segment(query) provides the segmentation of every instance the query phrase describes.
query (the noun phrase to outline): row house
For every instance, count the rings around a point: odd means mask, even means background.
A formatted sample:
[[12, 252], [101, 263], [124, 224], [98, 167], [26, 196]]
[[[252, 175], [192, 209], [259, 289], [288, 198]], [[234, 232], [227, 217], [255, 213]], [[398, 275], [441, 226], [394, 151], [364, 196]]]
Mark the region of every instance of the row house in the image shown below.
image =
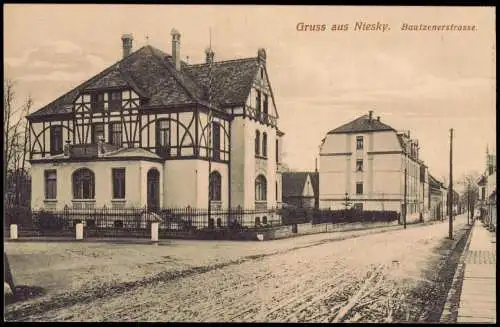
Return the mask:
[[486, 168], [484, 173], [478, 182], [479, 190], [479, 205], [481, 212], [481, 217], [483, 221], [487, 226], [491, 230], [496, 231], [497, 223], [496, 192], [496, 155], [490, 153], [487, 149], [486, 158]]
[[402, 213], [405, 209], [405, 183], [406, 185], [406, 205], [407, 219], [418, 217], [421, 213], [426, 217], [429, 213], [429, 181], [428, 168], [419, 157], [419, 147], [418, 140], [410, 138], [410, 132], [400, 132], [381, 121], [380, 117], [374, 117], [372, 110], [368, 115], [364, 115], [353, 120], [328, 132], [322, 143], [320, 151], [319, 188], [319, 208], [344, 209], [345, 198], [349, 198], [355, 208], [367, 210], [395, 211]]
[[260, 48], [254, 57], [216, 62], [214, 51], [209, 47], [205, 52], [205, 63], [191, 64], [181, 60], [180, 33], [173, 28], [171, 35], [171, 55], [148, 44], [133, 52], [133, 38], [131, 34], [122, 35], [122, 59], [27, 117], [29, 123], [30, 157], [33, 186], [30, 206], [35, 209], [58, 210], [65, 208], [122, 208], [133, 207], [164, 208], [169, 207], [266, 209], [281, 203], [281, 186], [280, 163], [283, 132], [278, 129], [278, 112], [266, 65], [266, 51]]

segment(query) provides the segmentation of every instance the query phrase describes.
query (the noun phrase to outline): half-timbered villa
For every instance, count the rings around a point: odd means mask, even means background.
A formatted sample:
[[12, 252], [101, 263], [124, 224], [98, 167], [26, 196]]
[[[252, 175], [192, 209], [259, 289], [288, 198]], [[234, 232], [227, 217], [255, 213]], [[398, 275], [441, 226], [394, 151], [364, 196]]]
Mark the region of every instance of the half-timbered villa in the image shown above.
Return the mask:
[[226, 208], [263, 209], [272, 207], [281, 202], [281, 183], [279, 169], [281, 138], [284, 134], [278, 130], [278, 113], [266, 66], [266, 51], [260, 48], [255, 57], [215, 62], [213, 49], [209, 48], [205, 51], [206, 61], [200, 64], [189, 64], [181, 60], [180, 33], [172, 29], [172, 55], [147, 44], [132, 53], [132, 34], [122, 35], [123, 58], [111, 66], [27, 117], [29, 122], [30, 156], [33, 186], [31, 204], [34, 209], [57, 210], [69, 208], [187, 207], [200, 208]]

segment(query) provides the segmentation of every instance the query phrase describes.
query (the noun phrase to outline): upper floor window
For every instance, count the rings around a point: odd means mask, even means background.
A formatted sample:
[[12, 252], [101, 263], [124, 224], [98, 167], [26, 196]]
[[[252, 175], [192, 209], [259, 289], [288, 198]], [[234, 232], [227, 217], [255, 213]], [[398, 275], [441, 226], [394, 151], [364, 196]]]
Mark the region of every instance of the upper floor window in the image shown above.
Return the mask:
[[356, 183], [356, 194], [363, 194], [363, 183]]
[[258, 89], [256, 92], [256, 112], [258, 120], [260, 118], [261, 106], [261, 93]]
[[211, 171], [210, 178], [209, 193], [209, 197], [210, 201], [221, 201], [221, 174], [216, 171], [212, 172]]
[[362, 172], [363, 170], [363, 160], [361, 159], [357, 159], [356, 162], [356, 171], [358, 172]]
[[484, 200], [485, 200], [485, 189], [483, 186], [481, 189], [481, 199]]
[[62, 126], [51, 126], [50, 129], [50, 151], [52, 155], [59, 154], [63, 152], [63, 143]]
[[112, 93], [111, 91], [110, 108], [112, 110], [120, 110], [122, 107], [122, 92], [120, 91], [113, 91]]
[[256, 131], [255, 138], [255, 154], [257, 157], [260, 153], [260, 132], [258, 131]]
[[92, 104], [92, 109], [95, 111], [102, 111], [106, 109], [107, 109], [108, 94], [106, 93], [94, 93], [96, 94], [92, 94], [91, 98]]
[[279, 143], [278, 139], [276, 139], [275, 143], [276, 151], [275, 149], [276, 163], [280, 162], [279, 161]]
[[157, 123], [156, 144], [157, 152], [159, 154], [168, 155], [166, 156], [170, 155], [170, 121], [166, 120], [158, 120]]
[[255, 182], [255, 200], [258, 201], [266, 201], [267, 199], [267, 183], [266, 179], [263, 175], [259, 175], [256, 179]]
[[357, 136], [356, 139], [356, 149], [358, 150], [362, 150], [363, 148], [363, 136]]
[[264, 132], [262, 136], [262, 155], [263, 157], [267, 157], [267, 134]]
[[362, 211], [363, 209], [363, 204], [361, 203], [355, 203], [353, 206], [353, 207], [355, 210], [359, 210]]
[[213, 155], [213, 159], [217, 160], [220, 159], [220, 125], [217, 123], [213, 123], [212, 128], [212, 139], [213, 137], [212, 143]]
[[113, 198], [116, 199], [124, 199], [125, 197], [125, 168], [112, 168], [112, 176], [113, 194]]
[[121, 122], [112, 122], [110, 126], [110, 132], [109, 139], [111, 144], [119, 146], [122, 146], [122, 126]]
[[264, 94], [263, 109], [265, 116], [269, 115], [268, 114], [268, 95], [266, 94]]
[[48, 199], [56, 199], [57, 197], [57, 177], [56, 170], [46, 170], [45, 173], [45, 198]]
[[73, 185], [73, 195], [75, 199], [93, 199], [95, 194], [95, 180], [94, 173], [90, 170], [86, 168], [81, 168], [73, 173], [72, 179]]
[[102, 139], [104, 140], [104, 124], [102, 123], [94, 123], [92, 126], [92, 143], [97, 144], [101, 138]]

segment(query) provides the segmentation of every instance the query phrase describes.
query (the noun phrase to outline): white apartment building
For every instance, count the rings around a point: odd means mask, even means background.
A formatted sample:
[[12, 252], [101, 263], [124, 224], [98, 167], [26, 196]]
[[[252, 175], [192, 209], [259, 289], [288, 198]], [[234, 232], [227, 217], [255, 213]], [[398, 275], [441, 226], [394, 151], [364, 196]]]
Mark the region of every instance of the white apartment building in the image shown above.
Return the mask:
[[319, 184], [319, 208], [344, 209], [347, 197], [355, 208], [367, 210], [404, 212], [405, 174], [406, 172], [406, 188], [407, 218], [417, 217], [421, 211], [427, 217], [429, 210], [429, 195], [428, 170], [426, 166], [419, 158], [419, 149], [418, 140], [410, 138], [410, 132], [399, 132], [390, 126], [384, 123], [370, 111], [368, 115], [364, 115], [328, 132], [322, 143], [320, 151]]

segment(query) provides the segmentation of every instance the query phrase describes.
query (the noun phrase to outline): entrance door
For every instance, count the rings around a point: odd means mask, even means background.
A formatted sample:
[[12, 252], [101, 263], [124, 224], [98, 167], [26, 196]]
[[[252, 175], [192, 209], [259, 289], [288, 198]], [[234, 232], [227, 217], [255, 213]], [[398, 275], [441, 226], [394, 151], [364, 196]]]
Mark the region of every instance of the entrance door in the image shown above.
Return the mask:
[[147, 176], [147, 205], [149, 209], [159, 209], [160, 205], [159, 190], [159, 173], [157, 169], [153, 168], [152, 168], [148, 171]]

